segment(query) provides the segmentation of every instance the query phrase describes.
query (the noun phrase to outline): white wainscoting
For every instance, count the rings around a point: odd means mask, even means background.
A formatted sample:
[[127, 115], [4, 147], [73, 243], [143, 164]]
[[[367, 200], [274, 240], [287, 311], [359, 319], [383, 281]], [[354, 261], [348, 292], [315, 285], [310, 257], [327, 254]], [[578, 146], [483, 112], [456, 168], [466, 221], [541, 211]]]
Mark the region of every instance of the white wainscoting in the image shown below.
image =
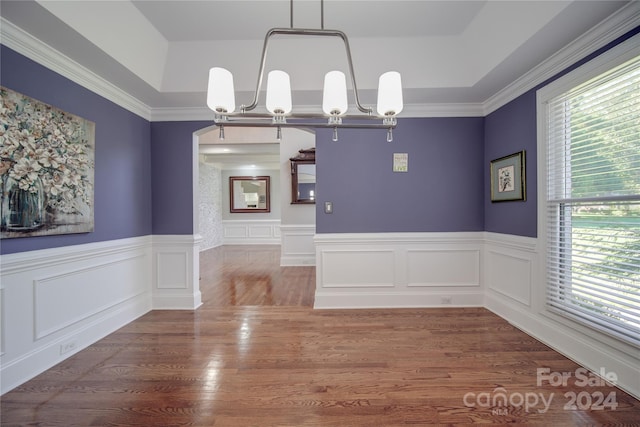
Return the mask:
[[618, 379], [617, 385], [640, 399], [640, 354], [637, 349], [598, 332], [573, 323], [569, 320], [548, 313], [545, 308], [545, 292], [546, 286], [544, 274], [541, 270], [540, 259], [544, 259], [544, 254], [537, 244], [537, 239], [533, 238], [493, 233], [486, 233], [485, 248], [485, 274], [484, 281], [486, 285], [485, 307], [508, 321], [518, 328], [592, 371], [598, 373], [603, 369], [616, 374]]
[[[315, 248], [317, 285], [315, 308], [417, 307], [484, 306], [520, 329], [594, 372], [604, 370], [618, 374], [618, 386], [635, 396], [640, 398], [640, 359], [636, 348], [624, 345], [614, 339], [550, 315], [544, 308], [544, 277], [539, 271], [540, 249], [535, 238], [489, 233], [425, 233], [319, 234], [309, 243], [304, 243], [314, 227], [286, 227], [283, 235], [292, 236], [286, 254], [303, 259], [310, 245]], [[1, 260], [0, 295], [0, 362], [1, 394], [6, 392], [151, 310], [171, 308], [192, 309], [201, 305], [198, 276], [200, 236], [146, 236], [127, 239], [4, 255]]]
[[151, 310], [151, 236], [134, 238], [3, 255], [0, 288], [0, 339], [1, 354], [0, 359], [1, 393], [6, 392]]
[[486, 233], [485, 254], [485, 281], [489, 293], [497, 293], [524, 307], [532, 307], [532, 286], [534, 278], [536, 253], [536, 238], [508, 235], [503, 235], [495, 233]]
[[195, 309], [203, 303], [199, 286], [199, 245], [202, 240], [201, 236], [183, 235], [153, 235], [152, 292], [152, 309]]
[[281, 225], [280, 229], [282, 238], [281, 249], [281, 255], [280, 266], [304, 266], [315, 265], [316, 259], [316, 254], [314, 242], [315, 224], [309, 225]]
[[280, 220], [222, 220], [223, 234], [223, 245], [232, 245], [237, 244], [241, 245], [248, 244], [281, 244], [280, 229]]
[[392, 233], [358, 234], [319, 234], [315, 236], [316, 258], [316, 283], [315, 308], [340, 308], [478, 306], [483, 306], [482, 266], [483, 232], [462, 232], [458, 233]]

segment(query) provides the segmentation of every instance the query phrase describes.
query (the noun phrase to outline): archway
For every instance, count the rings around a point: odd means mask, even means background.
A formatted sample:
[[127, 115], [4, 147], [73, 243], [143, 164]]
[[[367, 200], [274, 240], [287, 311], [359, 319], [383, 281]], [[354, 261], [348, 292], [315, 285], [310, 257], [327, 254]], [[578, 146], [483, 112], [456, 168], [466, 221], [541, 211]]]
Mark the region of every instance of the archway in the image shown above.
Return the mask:
[[[194, 171], [193, 188], [193, 213], [194, 234], [202, 238], [202, 251], [225, 243], [225, 239], [236, 244], [242, 242], [255, 244], [261, 241], [282, 244], [281, 265], [309, 265], [315, 263], [315, 249], [313, 245], [313, 237], [315, 233], [315, 205], [290, 205], [291, 180], [289, 161], [300, 149], [315, 147], [315, 132], [305, 129], [284, 128], [281, 141], [276, 140], [276, 132], [269, 128], [247, 128], [229, 127], [225, 128], [225, 140], [219, 140], [219, 127], [211, 126], [193, 133]], [[201, 169], [211, 169], [203, 160], [203, 146], [216, 153], [208, 156], [220, 164], [226, 162], [230, 165], [220, 167], [221, 171], [228, 167], [234, 173], [253, 175], [247, 164], [253, 157], [252, 164], [263, 165], [262, 170], [267, 170], [278, 178], [274, 180], [277, 186], [272, 191], [278, 200], [277, 215], [242, 214], [231, 217], [225, 204], [226, 194], [221, 198], [220, 206], [214, 208], [203, 206], [201, 192], [212, 191], [211, 181], [202, 182]], [[213, 178], [221, 192], [228, 188], [225, 182], [231, 173], [225, 171]], [[210, 212], [215, 212], [216, 219], [223, 224], [210, 224], [205, 221]], [[222, 234], [216, 239], [207, 234], [212, 232]], [[277, 150], [264, 148], [276, 146]], [[234, 227], [225, 229], [229, 223]], [[226, 153], [221, 150], [226, 148], [230, 149]], [[258, 227], [252, 230], [252, 225]]]

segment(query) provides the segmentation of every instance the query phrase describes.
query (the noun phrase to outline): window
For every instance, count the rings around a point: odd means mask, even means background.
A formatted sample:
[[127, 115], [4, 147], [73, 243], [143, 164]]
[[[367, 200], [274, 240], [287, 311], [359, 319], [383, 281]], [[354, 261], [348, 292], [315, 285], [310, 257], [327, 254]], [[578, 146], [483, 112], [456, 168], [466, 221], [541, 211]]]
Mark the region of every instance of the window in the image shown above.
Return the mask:
[[542, 220], [540, 230], [546, 254], [546, 309], [636, 346], [640, 346], [640, 49], [636, 39], [635, 46], [632, 41], [594, 64], [587, 64], [538, 92], [540, 134], [538, 160], [543, 163], [539, 189]]

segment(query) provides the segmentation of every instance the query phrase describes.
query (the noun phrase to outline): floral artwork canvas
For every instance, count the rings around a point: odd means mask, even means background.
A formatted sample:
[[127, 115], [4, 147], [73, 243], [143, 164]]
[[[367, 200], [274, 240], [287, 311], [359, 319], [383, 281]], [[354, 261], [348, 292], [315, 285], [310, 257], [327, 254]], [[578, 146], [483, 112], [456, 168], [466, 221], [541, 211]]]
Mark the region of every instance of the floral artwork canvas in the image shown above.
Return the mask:
[[2, 189], [1, 212], [1, 238], [10, 238], [92, 232], [94, 227], [94, 148], [95, 124], [87, 120], [6, 88], [0, 87], [1, 104], [0, 111], [0, 173]]

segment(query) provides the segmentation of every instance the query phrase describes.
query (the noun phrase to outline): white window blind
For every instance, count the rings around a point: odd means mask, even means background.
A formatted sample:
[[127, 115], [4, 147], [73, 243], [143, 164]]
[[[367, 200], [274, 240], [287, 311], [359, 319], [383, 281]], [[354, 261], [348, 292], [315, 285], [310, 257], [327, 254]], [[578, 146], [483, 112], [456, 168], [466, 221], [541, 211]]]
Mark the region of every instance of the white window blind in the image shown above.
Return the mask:
[[635, 345], [640, 345], [640, 56], [569, 90], [549, 100], [546, 111], [547, 153], [546, 223], [547, 307], [550, 311], [567, 317]]

